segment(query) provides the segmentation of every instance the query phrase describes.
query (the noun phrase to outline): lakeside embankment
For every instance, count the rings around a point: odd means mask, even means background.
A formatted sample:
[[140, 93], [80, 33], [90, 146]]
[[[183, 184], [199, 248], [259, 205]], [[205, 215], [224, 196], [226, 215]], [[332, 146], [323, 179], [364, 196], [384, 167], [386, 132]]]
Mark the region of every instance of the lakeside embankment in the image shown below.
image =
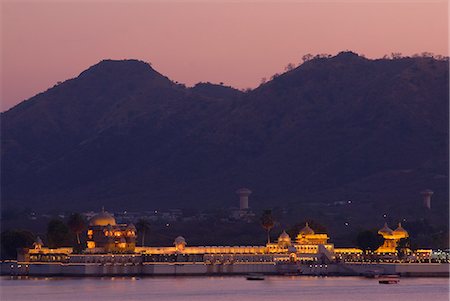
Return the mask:
[[287, 263], [279, 264], [271, 262], [259, 263], [208, 264], [203, 262], [150, 263], [146, 262], [132, 263], [59, 263], [55, 262], [45, 263], [6, 261], [1, 263], [1, 274], [17, 276], [139, 276], [206, 275], [210, 276], [217, 275], [239, 275], [251, 273], [256, 273], [278, 275], [314, 275], [351, 276], [393, 274], [415, 277], [449, 277], [450, 263], [342, 263], [320, 264], [291, 264]]

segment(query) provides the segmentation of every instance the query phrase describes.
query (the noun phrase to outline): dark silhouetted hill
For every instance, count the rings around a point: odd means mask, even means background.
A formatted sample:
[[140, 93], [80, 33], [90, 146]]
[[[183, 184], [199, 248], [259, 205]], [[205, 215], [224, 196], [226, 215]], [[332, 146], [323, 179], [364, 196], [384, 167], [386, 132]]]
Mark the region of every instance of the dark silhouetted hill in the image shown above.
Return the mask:
[[103, 204], [112, 210], [127, 209], [132, 210], [175, 207], [227, 207], [235, 205], [235, 190], [243, 185], [252, 189], [251, 204], [254, 208], [281, 206], [293, 208], [351, 198], [369, 206], [366, 212], [381, 210], [403, 211], [407, 208], [420, 208], [420, 191], [428, 187], [435, 191], [434, 206], [443, 212], [448, 205], [448, 99], [449, 83], [448, 62], [428, 58], [410, 58], [369, 60], [348, 52], [330, 58], [314, 59], [246, 93], [227, 87], [207, 83], [188, 88], [173, 82], [152, 69], [150, 65], [136, 60], [116, 61], [102, 61], [79, 75], [27, 100], [2, 114], [2, 207], [27, 207], [39, 210], [58, 208], [76, 210], [99, 209]]

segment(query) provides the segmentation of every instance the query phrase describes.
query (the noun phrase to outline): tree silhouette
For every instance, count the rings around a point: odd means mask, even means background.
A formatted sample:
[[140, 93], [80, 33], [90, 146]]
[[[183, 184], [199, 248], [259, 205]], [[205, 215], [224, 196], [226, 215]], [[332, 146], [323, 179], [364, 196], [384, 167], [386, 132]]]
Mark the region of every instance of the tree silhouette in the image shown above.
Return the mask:
[[313, 57], [313, 55], [309, 53], [304, 55], [303, 54], [302, 59], [303, 63], [308, 61], [312, 59]]
[[402, 57], [402, 53], [398, 52], [395, 52], [391, 53], [391, 58], [394, 59], [401, 59]]
[[150, 230], [150, 222], [146, 219], [140, 219], [136, 224], [136, 228], [141, 235], [142, 241], [141, 247], [142, 246], [144, 246], [146, 233], [148, 233]]
[[271, 76], [271, 80], [273, 80], [281, 75], [279, 73], [275, 73], [275, 74]]
[[15, 259], [17, 255], [17, 248], [27, 248], [31, 247], [34, 241], [34, 236], [31, 232], [24, 230], [19, 230], [13, 229], [15, 230], [8, 230], [1, 233], [0, 239], [1, 253], [1, 259]]
[[70, 229], [76, 236], [78, 245], [80, 245], [81, 244], [80, 239], [80, 234], [84, 231], [86, 227], [86, 223], [85, 220], [82, 215], [78, 213], [73, 213], [69, 218], [67, 222], [67, 224]]
[[410, 240], [408, 236], [407, 238], [403, 238], [398, 241], [397, 245], [396, 250], [400, 259], [407, 255], [409, 251], [410, 247]]
[[65, 223], [60, 220], [56, 219], [52, 219], [48, 224], [47, 229], [47, 238], [49, 246], [53, 248], [58, 247], [66, 246], [69, 244], [70, 238], [70, 233], [69, 229]]
[[374, 251], [380, 247], [383, 243], [384, 242], [384, 238], [380, 235], [374, 231], [367, 230], [359, 233], [356, 239], [357, 246], [361, 249], [365, 251]]
[[285, 67], [285, 71], [292, 71], [295, 67], [296, 66], [292, 63], [290, 63]]
[[261, 224], [263, 228], [267, 231], [267, 240], [269, 244], [270, 242], [270, 231], [274, 226], [274, 221], [271, 210], [264, 210], [264, 211], [261, 217]]
[[434, 54], [430, 52], [422, 52], [421, 55], [422, 57], [427, 58], [434, 58]]

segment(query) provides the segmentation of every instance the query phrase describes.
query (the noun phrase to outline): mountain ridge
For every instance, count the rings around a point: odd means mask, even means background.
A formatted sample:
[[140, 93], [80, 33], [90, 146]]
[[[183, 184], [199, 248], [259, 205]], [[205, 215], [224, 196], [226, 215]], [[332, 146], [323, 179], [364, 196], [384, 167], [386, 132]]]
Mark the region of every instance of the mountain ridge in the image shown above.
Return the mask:
[[[85, 70], [77, 77], [37, 95], [2, 114], [2, 198], [4, 206], [22, 205], [27, 207], [92, 209], [108, 203], [113, 208], [129, 208], [226, 206], [235, 199], [234, 190], [241, 186], [249, 186], [254, 192], [258, 207], [270, 207], [275, 203], [285, 206], [299, 206], [315, 195], [325, 200], [358, 195], [362, 202], [381, 196], [380, 207], [401, 206], [405, 201], [394, 201], [399, 195], [408, 200], [425, 188], [432, 188], [442, 196], [439, 207], [446, 207], [448, 180], [448, 76], [447, 63], [430, 58], [411, 58], [370, 60], [352, 53], [342, 53], [334, 57], [313, 59], [245, 93], [229, 87], [204, 82], [188, 89], [158, 73], [147, 63], [136, 60], [115, 61], [105, 60]], [[388, 185], [396, 177], [409, 179], [410, 184], [399, 182], [399, 189]], [[352, 183], [365, 183], [365, 192], [358, 191]], [[407, 178], [400, 170], [413, 170]], [[444, 175], [445, 179], [434, 179], [438, 175]]]

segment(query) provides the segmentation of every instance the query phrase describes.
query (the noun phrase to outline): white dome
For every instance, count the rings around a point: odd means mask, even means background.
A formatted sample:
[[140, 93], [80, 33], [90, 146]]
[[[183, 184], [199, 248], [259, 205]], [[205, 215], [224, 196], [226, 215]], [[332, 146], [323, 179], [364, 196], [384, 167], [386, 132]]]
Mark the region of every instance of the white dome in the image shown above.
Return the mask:
[[396, 228], [393, 232], [394, 235], [402, 236], [406, 238], [407, 237], [409, 237], [409, 235], [407, 231], [402, 227], [401, 223], [399, 223], [397, 229]]
[[287, 231], [283, 231], [280, 235], [278, 239], [279, 240], [285, 241], [289, 240], [289, 241], [291, 240], [290, 236], [285, 232]]
[[299, 235], [311, 235], [315, 234], [314, 230], [310, 228], [308, 222], [306, 222], [306, 224], [304, 228], [300, 230]]
[[89, 221], [89, 225], [92, 226], [99, 226], [116, 225], [116, 221], [114, 217], [112, 215], [105, 211], [102, 212], [95, 216]]
[[383, 227], [383, 228], [378, 231], [378, 234], [383, 235], [391, 235], [393, 234], [393, 230], [388, 227], [387, 223], [385, 223]]
[[282, 246], [289, 246], [291, 243], [291, 239], [289, 235], [284, 231], [283, 231], [278, 238], [278, 244]]
[[181, 236], [177, 236], [179, 237], [176, 237], [174, 243], [175, 245], [182, 244], [186, 244], [185, 238]]

